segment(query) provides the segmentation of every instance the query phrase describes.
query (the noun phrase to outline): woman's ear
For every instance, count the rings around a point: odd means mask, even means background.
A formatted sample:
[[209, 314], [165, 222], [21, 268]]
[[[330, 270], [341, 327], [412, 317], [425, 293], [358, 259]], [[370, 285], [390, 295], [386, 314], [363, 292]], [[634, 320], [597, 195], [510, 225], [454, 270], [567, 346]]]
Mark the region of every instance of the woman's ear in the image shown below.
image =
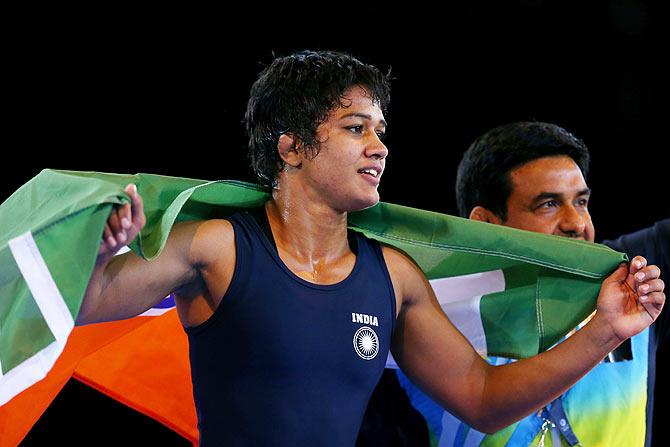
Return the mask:
[[277, 146], [277, 149], [280, 157], [285, 164], [298, 169], [302, 163], [302, 160], [298, 150], [299, 143], [293, 134], [285, 133], [280, 135]]

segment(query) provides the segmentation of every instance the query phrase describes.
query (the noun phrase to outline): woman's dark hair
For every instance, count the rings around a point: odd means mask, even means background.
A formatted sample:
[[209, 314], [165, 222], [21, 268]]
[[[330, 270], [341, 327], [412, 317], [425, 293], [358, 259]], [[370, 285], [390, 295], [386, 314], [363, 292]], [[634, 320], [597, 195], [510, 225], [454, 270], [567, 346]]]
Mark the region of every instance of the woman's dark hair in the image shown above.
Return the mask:
[[249, 152], [252, 168], [264, 186], [273, 187], [278, 173], [284, 166], [276, 150], [280, 134], [291, 133], [313, 157], [318, 154], [317, 127], [326, 120], [333, 109], [348, 106], [343, 101], [343, 93], [355, 86], [361, 86], [384, 112], [390, 100], [390, 76], [381, 72], [378, 68], [362, 62], [348, 54], [329, 51], [302, 51], [291, 55], [274, 59], [261, 73], [251, 89], [244, 122], [249, 138]]

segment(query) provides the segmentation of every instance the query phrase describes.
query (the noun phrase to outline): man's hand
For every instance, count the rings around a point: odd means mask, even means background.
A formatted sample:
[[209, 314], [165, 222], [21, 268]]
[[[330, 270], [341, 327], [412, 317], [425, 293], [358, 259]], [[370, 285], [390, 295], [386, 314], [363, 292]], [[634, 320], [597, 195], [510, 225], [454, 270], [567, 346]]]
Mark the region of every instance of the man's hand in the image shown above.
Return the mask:
[[122, 246], [130, 244], [137, 236], [146, 223], [142, 200], [137, 191], [136, 185], [130, 183], [125, 189], [131, 199], [131, 203], [114, 207], [106, 223], [98, 255], [98, 260], [108, 261]]
[[654, 265], [648, 265], [644, 257], [636, 256], [628, 266], [623, 264], [603, 282], [598, 300], [596, 316], [605, 319], [620, 342], [642, 331], [654, 322], [662, 310], [665, 301], [664, 284], [660, 277], [660, 269]]

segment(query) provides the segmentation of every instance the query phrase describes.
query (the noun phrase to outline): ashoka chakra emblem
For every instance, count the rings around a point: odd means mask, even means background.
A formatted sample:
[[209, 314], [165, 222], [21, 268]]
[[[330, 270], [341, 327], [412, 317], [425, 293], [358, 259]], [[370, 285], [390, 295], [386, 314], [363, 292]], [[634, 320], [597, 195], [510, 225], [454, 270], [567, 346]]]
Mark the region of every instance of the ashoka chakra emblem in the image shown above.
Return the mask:
[[377, 355], [379, 348], [379, 343], [377, 335], [370, 327], [365, 326], [358, 329], [355, 333], [353, 339], [354, 350], [360, 357], [366, 360], [371, 360]]

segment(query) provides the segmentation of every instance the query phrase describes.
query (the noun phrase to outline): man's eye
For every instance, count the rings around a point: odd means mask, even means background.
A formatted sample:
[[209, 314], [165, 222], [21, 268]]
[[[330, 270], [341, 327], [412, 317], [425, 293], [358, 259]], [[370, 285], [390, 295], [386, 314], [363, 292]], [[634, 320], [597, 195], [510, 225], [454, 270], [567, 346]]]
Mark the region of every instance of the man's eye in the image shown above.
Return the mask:
[[382, 131], [377, 131], [376, 133], [379, 139], [382, 141], [384, 140], [386, 136], [386, 132]]
[[362, 133], [363, 129], [363, 126], [361, 125], [357, 125], [353, 126], [349, 126], [345, 128], [347, 129], [353, 133]]
[[555, 200], [551, 200], [541, 203], [539, 206], [539, 208], [549, 208], [558, 206], [558, 204]]
[[579, 199], [577, 202], [579, 206], [584, 207], [588, 207], [588, 203], [589, 203], [588, 199]]

